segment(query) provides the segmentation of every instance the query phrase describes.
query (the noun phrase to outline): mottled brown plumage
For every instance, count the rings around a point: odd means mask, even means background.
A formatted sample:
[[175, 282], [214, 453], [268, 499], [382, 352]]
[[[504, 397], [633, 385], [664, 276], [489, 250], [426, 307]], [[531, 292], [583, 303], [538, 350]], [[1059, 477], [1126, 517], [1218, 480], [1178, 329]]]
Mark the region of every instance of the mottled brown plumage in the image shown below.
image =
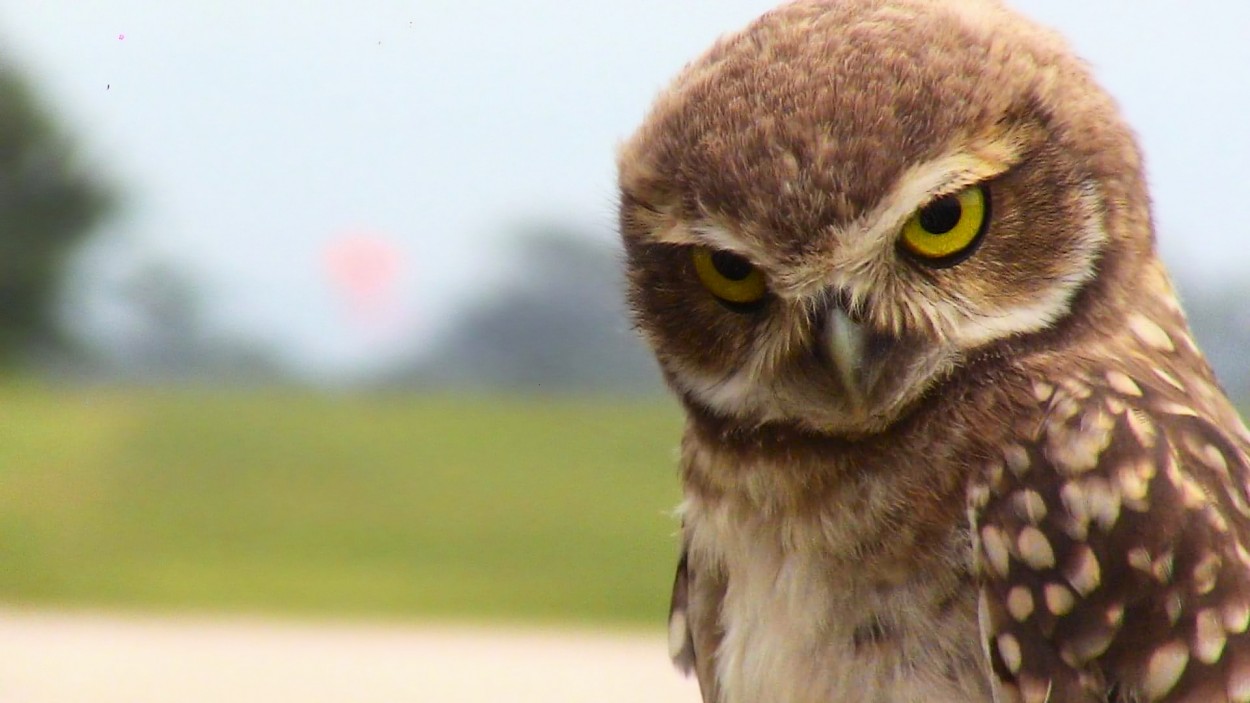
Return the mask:
[[786, 5], [721, 41], [683, 71], [620, 153], [621, 223], [635, 318], [689, 416], [682, 446], [683, 546], [670, 621], [674, 659], [697, 675], [708, 702], [1250, 701], [1250, 459], [1250, 437], [1195, 346], [1157, 254], [1139, 151], [1112, 102], [1061, 40], [990, 0], [807, 0]]

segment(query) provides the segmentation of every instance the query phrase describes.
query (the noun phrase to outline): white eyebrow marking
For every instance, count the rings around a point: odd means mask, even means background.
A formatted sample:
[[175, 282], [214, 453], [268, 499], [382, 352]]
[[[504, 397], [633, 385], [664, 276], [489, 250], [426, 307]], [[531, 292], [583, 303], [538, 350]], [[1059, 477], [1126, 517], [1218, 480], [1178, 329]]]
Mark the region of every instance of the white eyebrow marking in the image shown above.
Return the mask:
[[746, 238], [736, 236], [732, 227], [727, 226], [704, 220], [693, 222], [686, 222], [675, 220], [668, 224], [660, 225], [653, 230], [652, 237], [656, 242], [681, 246], [702, 246], [732, 252], [745, 258], [768, 273], [781, 268], [777, 259], [764, 247]]
[[714, 248], [730, 251], [743, 256], [756, 265], [766, 270], [776, 270], [777, 262], [767, 249], [747, 240], [735, 236], [730, 228], [709, 222], [695, 223], [690, 228], [698, 239], [698, 243]]

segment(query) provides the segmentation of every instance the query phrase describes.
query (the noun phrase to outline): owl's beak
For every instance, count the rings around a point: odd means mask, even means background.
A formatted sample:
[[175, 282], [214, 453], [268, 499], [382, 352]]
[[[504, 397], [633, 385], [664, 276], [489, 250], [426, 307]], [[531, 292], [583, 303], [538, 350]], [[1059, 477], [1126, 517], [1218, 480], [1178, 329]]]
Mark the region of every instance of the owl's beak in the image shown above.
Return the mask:
[[844, 310], [834, 305], [829, 312], [826, 324], [826, 340], [831, 359], [844, 388], [853, 404], [863, 405], [866, 387], [864, 370], [866, 335], [862, 326], [850, 318]]

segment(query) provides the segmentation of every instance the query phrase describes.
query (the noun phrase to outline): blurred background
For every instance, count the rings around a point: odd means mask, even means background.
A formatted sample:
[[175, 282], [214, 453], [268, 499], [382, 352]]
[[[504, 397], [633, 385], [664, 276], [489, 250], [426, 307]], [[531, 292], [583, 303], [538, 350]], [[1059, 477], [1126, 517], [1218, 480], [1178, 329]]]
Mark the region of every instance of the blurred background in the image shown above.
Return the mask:
[[[0, 5], [0, 607], [192, 613], [645, 630], [661, 639], [674, 556], [675, 454], [680, 418], [624, 316], [614, 225], [614, 152], [670, 77], [715, 38], [771, 7], [772, 0], [558, 2], [343, 0], [166, 3], [149, 0], [17, 0]], [[1189, 2], [1017, 0], [1014, 5], [1065, 33], [1122, 105], [1145, 147], [1164, 257], [1171, 265], [1198, 336], [1230, 394], [1250, 398], [1250, 226], [1243, 210], [1250, 199], [1249, 5], [1213, 0]]]

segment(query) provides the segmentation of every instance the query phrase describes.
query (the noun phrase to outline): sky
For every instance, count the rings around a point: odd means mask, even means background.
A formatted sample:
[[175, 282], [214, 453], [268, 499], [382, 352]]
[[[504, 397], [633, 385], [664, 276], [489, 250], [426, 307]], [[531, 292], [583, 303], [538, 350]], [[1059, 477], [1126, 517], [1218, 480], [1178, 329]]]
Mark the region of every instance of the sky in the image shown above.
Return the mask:
[[[84, 333], [106, 342], [123, 323], [107, 294], [128, 271], [153, 262], [183, 270], [201, 289], [211, 324], [271, 346], [310, 377], [351, 376], [414, 352], [452, 324], [465, 303], [484, 296], [511, 272], [509, 240], [529, 223], [573, 223], [608, 246], [614, 235], [614, 148], [641, 122], [651, 101], [680, 67], [723, 33], [740, 27], [776, 3], [768, 1], [540, 0], [305, 0], [299, 4], [276, 0], [15, 0], [0, 5], [0, 70], [20, 69], [37, 81], [47, 105], [78, 140], [85, 161], [108, 175], [125, 194], [123, 206], [82, 257], [71, 313]], [[1164, 258], [1191, 280], [1239, 276], [1250, 263], [1250, 128], [1250, 4], [1225, 0], [1017, 0], [1013, 6], [1063, 32], [1119, 102], [1144, 143]], [[357, 289], [352, 271], [383, 270], [386, 282], [370, 292]]]

